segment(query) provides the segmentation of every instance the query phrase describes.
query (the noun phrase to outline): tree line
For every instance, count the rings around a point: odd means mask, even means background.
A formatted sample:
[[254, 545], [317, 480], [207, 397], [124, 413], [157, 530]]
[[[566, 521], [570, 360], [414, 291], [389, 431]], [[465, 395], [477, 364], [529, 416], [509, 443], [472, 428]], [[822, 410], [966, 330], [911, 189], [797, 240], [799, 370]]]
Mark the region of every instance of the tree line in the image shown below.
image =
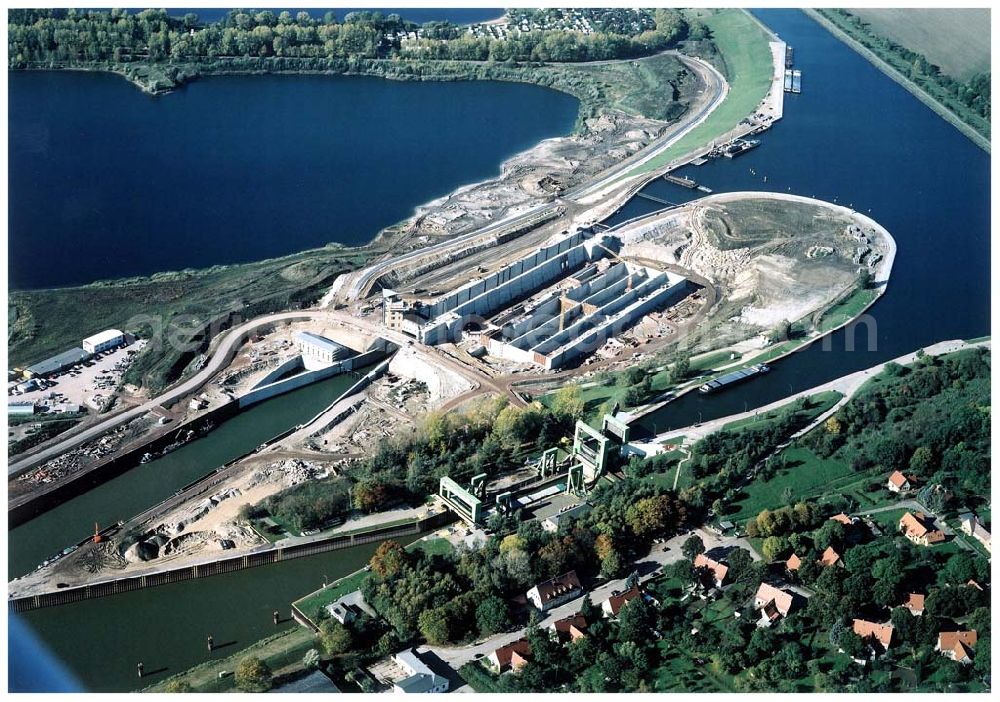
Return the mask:
[[[609, 25], [609, 31], [586, 33], [562, 30], [542, 30], [515, 34], [507, 39], [477, 38], [446, 22], [434, 22], [421, 27], [394, 14], [384, 15], [378, 12], [352, 12], [339, 21], [332, 11], [319, 20], [307, 13], [231, 10], [220, 22], [202, 23], [194, 13], [175, 18], [163, 10], [148, 9], [132, 14], [129, 10], [10, 10], [8, 24], [9, 68], [19, 68], [49, 63], [67, 64], [103, 62], [117, 64], [134, 62], [210, 64], [220, 59], [257, 57], [322, 59], [420, 58], [507, 61], [581, 61], [635, 57], [659, 51], [684, 38], [690, 27], [678, 11], [657, 10], [653, 28], [634, 31], [625, 25]], [[420, 30], [421, 38], [412, 40], [412, 33]]]

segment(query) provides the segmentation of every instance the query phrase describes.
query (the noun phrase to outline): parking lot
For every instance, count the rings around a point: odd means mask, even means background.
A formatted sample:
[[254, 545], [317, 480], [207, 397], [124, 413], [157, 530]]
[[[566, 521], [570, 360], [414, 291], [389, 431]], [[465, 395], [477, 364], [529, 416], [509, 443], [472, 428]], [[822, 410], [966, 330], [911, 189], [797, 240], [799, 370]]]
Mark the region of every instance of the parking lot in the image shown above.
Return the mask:
[[11, 401], [24, 402], [32, 401], [52, 412], [71, 411], [74, 404], [91, 411], [99, 410], [103, 404], [113, 396], [131, 360], [144, 346], [146, 340], [139, 340], [131, 345], [98, 354], [87, 361], [63, 372], [44, 379], [43, 386], [17, 395], [12, 393], [12, 386], [7, 389]]

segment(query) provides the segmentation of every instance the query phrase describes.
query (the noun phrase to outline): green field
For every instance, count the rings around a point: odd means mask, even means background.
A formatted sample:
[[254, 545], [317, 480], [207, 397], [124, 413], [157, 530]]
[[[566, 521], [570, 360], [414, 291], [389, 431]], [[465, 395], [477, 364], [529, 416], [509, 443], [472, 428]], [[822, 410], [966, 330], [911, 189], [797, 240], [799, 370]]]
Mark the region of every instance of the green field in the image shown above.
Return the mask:
[[[739, 511], [726, 517], [735, 521], [747, 519], [758, 514], [761, 510], [779, 508], [826, 492], [826, 486], [836, 479], [852, 474], [851, 467], [836, 460], [822, 459], [807, 449], [794, 447], [790, 447], [782, 453], [791, 463], [791, 467], [780, 471], [770, 480], [753, 482], [743, 490], [744, 496], [736, 504]], [[790, 497], [785, 496], [785, 489], [789, 490]]]
[[990, 70], [991, 53], [990, 10], [986, 8], [962, 9], [956, 7], [944, 9], [918, 8], [853, 8], [849, 10], [869, 24], [873, 30], [915, 52], [923, 54], [930, 62], [940, 67], [943, 72], [960, 80], [967, 80], [977, 73]]
[[[843, 394], [837, 391], [824, 391], [808, 397], [808, 408], [805, 413], [811, 418], [815, 418], [832, 407], [842, 398]], [[779, 418], [791, 403], [787, 404], [764, 413], [760, 415], [743, 418], [724, 425], [723, 430], [735, 430], [752, 425], [761, 427]]]
[[[312, 648], [317, 648], [317, 641], [312, 632], [300, 626], [296, 626], [257, 642], [250, 646], [225, 658], [209, 661], [146, 688], [143, 692], [164, 692], [166, 687], [171, 681], [178, 680], [189, 683], [196, 693], [238, 692], [232, 673], [240, 661], [247, 656], [255, 656], [267, 663], [276, 677], [296, 672], [302, 668], [301, 661], [306, 652]], [[222, 671], [229, 673], [220, 678]]]
[[[7, 329], [10, 366], [23, 367], [80, 344], [81, 339], [102, 329], [119, 328], [150, 340], [149, 344], [130, 370], [125, 380], [156, 390], [176, 378], [219, 329], [209, 327], [215, 319], [234, 313], [245, 319], [280, 310], [293, 309], [305, 302], [315, 302], [339, 273], [359, 266], [372, 254], [366, 249], [325, 248], [263, 262], [157, 274], [142, 278], [133, 278], [68, 288], [11, 292], [8, 302], [8, 319], [16, 319]], [[178, 350], [192, 338], [193, 351]]]
[[754, 111], [769, 89], [773, 73], [772, 60], [769, 45], [770, 38], [758, 23], [745, 10], [730, 8], [714, 12], [703, 20], [712, 32], [712, 38], [721, 56], [719, 68], [730, 84], [730, 93], [705, 121], [655, 158], [629, 172], [630, 176], [653, 170], [731, 130]]
[[856, 317], [878, 297], [878, 290], [859, 288], [851, 292], [848, 296], [836, 303], [823, 313], [817, 328], [821, 332], [827, 332], [847, 323]]

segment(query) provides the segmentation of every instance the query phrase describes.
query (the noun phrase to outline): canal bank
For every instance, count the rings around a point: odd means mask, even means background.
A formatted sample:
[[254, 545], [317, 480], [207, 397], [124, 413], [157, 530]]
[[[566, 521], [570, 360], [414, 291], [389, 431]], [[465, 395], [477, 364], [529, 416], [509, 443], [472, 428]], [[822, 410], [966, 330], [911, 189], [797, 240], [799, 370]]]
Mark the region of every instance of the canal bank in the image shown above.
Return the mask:
[[359, 380], [352, 374], [343, 374], [259, 403], [237, 414], [208, 433], [159, 458], [134, 467], [94, 489], [77, 496], [9, 531], [8, 569], [10, 578], [23, 575], [64, 548], [93, 533], [95, 523], [106, 526], [132, 517], [220, 467], [252, 451], [266, 441], [316, 416]]

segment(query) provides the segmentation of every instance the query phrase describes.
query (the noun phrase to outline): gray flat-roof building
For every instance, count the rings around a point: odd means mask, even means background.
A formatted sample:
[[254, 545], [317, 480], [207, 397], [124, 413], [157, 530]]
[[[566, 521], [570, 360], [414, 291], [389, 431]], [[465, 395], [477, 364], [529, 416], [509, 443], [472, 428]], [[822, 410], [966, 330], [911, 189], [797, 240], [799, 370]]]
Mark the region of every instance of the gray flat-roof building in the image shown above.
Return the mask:
[[25, 371], [28, 377], [43, 377], [57, 373], [89, 359], [91, 355], [82, 348], [76, 347], [33, 365], [29, 367]]

